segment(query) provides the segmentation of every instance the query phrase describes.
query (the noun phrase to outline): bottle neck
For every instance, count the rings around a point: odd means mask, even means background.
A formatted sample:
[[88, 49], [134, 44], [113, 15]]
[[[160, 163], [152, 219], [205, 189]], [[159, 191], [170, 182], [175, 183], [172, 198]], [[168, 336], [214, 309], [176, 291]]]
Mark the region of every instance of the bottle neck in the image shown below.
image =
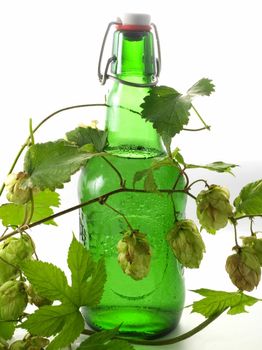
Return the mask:
[[[107, 151], [121, 156], [141, 158], [157, 156], [163, 154], [164, 150], [159, 136], [151, 123], [145, 121], [139, 114], [142, 111], [140, 106], [143, 102], [144, 97], [148, 94], [150, 88], [132, 87], [115, 81], [110, 89], [107, 100], [109, 106], [106, 121], [106, 129], [108, 132], [108, 144]], [[141, 83], [149, 83], [153, 81], [156, 72], [154, 51], [153, 38], [151, 31], [138, 32], [134, 31], [116, 31], [114, 35], [113, 54], [117, 60], [112, 64], [111, 71], [116, 77], [130, 82]]]
[[144, 82], [148, 83], [153, 81], [156, 73], [155, 63], [154, 46], [152, 33], [148, 31], [139, 32], [135, 31], [116, 31], [114, 35], [113, 54], [116, 57], [116, 61], [112, 64], [111, 71], [115, 76], [121, 79], [125, 79], [129, 78], [131, 82]]

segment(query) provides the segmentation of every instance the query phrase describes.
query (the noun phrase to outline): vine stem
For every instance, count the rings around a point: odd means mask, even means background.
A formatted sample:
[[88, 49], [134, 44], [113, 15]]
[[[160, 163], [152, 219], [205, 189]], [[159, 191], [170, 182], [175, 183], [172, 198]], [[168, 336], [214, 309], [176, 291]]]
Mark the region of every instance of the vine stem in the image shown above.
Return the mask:
[[207, 181], [203, 179], [199, 179], [194, 181], [189, 185], [188, 185], [187, 189], [189, 190], [193, 185], [199, 182], [203, 182], [207, 188], [208, 186], [209, 188]]
[[207, 125], [199, 113], [195, 107], [191, 104], [192, 108], [200, 120], [203, 124], [205, 128], [205, 129], [210, 130], [210, 126]]
[[120, 182], [120, 187], [123, 188], [125, 187], [125, 182], [121, 174], [118, 170], [106, 157], [107, 156], [101, 156], [101, 158], [105, 160], [112, 168], [115, 171], [119, 178]]
[[189, 131], [193, 132], [198, 131], [202, 131], [208, 129], [209, 131], [211, 127], [209, 126], [205, 127], [193, 129], [189, 128], [184, 128], [181, 130], [185, 131]]
[[239, 220], [247, 218], [251, 218], [249, 219], [257, 217], [262, 217], [262, 215], [258, 215], [254, 214], [255, 215], [244, 215], [233, 219], [235, 220]]
[[133, 228], [124, 214], [119, 211], [108, 204], [109, 203], [104, 202], [102, 203], [101, 204], [106, 206], [112, 210], [116, 213], [123, 217], [123, 218], [125, 221], [127, 225], [133, 233], [134, 229]]
[[[119, 188], [115, 190], [114, 190], [103, 195], [81, 203], [79, 204], [49, 216], [37, 221], [30, 224], [26, 224], [21, 226], [15, 230], [0, 237], [0, 242], [18, 233], [21, 233], [21, 231], [32, 228], [48, 221], [76, 210], [88, 205], [98, 202], [105, 201], [105, 197], [106, 198], [112, 195], [123, 192], [147, 193], [154, 193], [154, 191], [147, 191], [140, 189]], [[181, 193], [185, 193], [195, 199], [195, 197], [190, 193], [183, 190], [179, 190], [161, 189], [163, 190], [159, 190], [159, 192], [166, 193], [168, 194], [176, 192]]]
[[[189, 338], [194, 335], [196, 334], [205, 328], [219, 317], [225, 310], [222, 311], [211, 316], [197, 326], [185, 333], [175, 337], [169, 339], [157, 340], [146, 340], [132, 339], [119, 336], [115, 338], [119, 339], [126, 340], [133, 344], [142, 345], [160, 346], [169, 345], [177, 343]], [[89, 336], [97, 332], [91, 330], [86, 329], [81, 333]]]
[[237, 248], [241, 248], [240, 247], [238, 243], [237, 230], [237, 223], [234, 221], [233, 220], [234, 232], [235, 244]]
[[[30, 134], [23, 145], [22, 145], [13, 162], [9, 170], [8, 174], [12, 173], [20, 157], [24, 150], [29, 144], [29, 143], [32, 138], [32, 136], [43, 124], [54, 116], [62, 112], [74, 109], [82, 108], [87, 107], [98, 107], [102, 106], [104, 107], [108, 107], [110, 106], [104, 103], [102, 104], [96, 103], [98, 104], [84, 104], [71, 106], [63, 108], [60, 109], [52, 113], [45, 118], [32, 130], [30, 130]], [[1, 196], [5, 187], [5, 184], [3, 183], [0, 190], [0, 196]]]
[[256, 237], [256, 234], [253, 229], [253, 218], [250, 218], [250, 228], [251, 236]]

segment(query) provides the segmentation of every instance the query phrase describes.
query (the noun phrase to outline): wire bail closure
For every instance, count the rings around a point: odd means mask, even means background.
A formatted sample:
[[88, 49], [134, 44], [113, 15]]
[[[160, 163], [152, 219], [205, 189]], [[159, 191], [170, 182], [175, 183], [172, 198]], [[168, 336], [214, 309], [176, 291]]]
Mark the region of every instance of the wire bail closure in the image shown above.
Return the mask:
[[151, 83], [144, 83], [146, 84], [132, 82], [121, 79], [108, 73], [109, 67], [111, 63], [116, 62], [117, 58], [115, 55], [111, 56], [107, 61], [103, 75], [101, 72], [101, 68], [104, 51], [105, 46], [109, 32], [112, 26], [115, 25], [119, 25], [123, 23], [119, 22], [110, 22], [106, 30], [102, 43], [98, 64], [98, 77], [101, 84], [104, 85], [106, 82], [108, 78], [119, 81], [120, 83], [131, 86], [144, 88], [145, 87], [152, 87], [156, 85], [157, 84], [161, 69], [161, 54], [160, 43], [157, 28], [155, 24], [153, 23], [150, 24], [154, 30], [154, 34], [157, 45], [157, 56], [155, 60], [156, 62], [156, 71], [155, 80]]

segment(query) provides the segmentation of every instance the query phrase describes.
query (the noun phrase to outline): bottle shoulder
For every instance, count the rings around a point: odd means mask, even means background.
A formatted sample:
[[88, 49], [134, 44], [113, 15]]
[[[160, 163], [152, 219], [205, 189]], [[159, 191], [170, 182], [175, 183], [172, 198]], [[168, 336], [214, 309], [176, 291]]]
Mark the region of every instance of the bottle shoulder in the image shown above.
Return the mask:
[[[148, 169], [151, 169], [152, 164], [161, 158], [156, 157], [140, 159], [142, 158], [130, 158], [120, 157], [113, 155], [107, 155], [106, 157], [107, 161], [101, 157], [94, 157], [88, 161], [87, 165], [82, 170], [79, 181], [79, 186], [80, 198], [81, 196], [81, 192], [88, 192], [92, 196], [98, 196], [118, 188], [120, 187], [120, 174], [125, 183], [127, 188], [144, 189], [144, 182], [149, 173]], [[180, 173], [178, 168], [166, 165], [157, 169], [152, 172], [154, 181], [159, 189], [170, 189], [172, 188]], [[185, 183], [184, 178], [180, 176], [178, 188], [183, 188]], [[152, 181], [152, 178], [148, 178], [148, 181]]]

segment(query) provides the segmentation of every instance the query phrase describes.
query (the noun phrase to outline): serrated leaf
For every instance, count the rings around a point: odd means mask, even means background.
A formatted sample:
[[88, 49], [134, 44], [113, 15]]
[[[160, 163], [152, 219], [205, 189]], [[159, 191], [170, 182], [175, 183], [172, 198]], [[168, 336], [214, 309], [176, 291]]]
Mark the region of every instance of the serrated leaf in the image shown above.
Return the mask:
[[84, 165], [87, 159], [94, 155], [81, 151], [77, 146], [63, 140], [57, 140], [59, 141], [32, 145], [26, 153], [24, 163], [24, 171], [30, 175], [29, 179], [25, 182], [25, 186], [39, 188], [40, 190], [49, 189], [52, 191], [56, 188], [63, 188], [63, 183], [70, 181], [71, 175], [78, 171], [82, 165]]
[[221, 161], [217, 161], [209, 164], [203, 165], [188, 164], [185, 166], [189, 169], [197, 168], [201, 168], [222, 173], [229, 173], [233, 175], [232, 170], [231, 172], [232, 168], [239, 166], [235, 164], [225, 163]]
[[151, 191], [156, 192], [157, 190], [157, 185], [154, 178], [154, 171], [164, 166], [170, 166], [175, 167], [180, 165], [174, 160], [173, 160], [169, 157], [165, 157], [163, 158], [152, 162], [151, 167], [138, 171], [134, 174], [133, 181], [133, 188], [135, 188], [136, 182], [140, 181], [144, 178], [144, 189], [148, 191]]
[[165, 147], [168, 155], [171, 155], [172, 151], [171, 153], [171, 149], [172, 137], [167, 134], [164, 132], [162, 132], [161, 137]]
[[153, 192], [157, 192], [157, 185], [155, 181], [153, 171], [151, 170], [152, 171], [148, 171], [146, 178], [145, 176], [144, 187], [145, 191]]
[[229, 308], [228, 314], [234, 315], [235, 314], [246, 312], [245, 306], [251, 306], [260, 300], [256, 298], [247, 295], [241, 292], [230, 292], [218, 291], [207, 289], [203, 289], [194, 290], [192, 291], [206, 297], [202, 299], [193, 303], [193, 307], [192, 312], [200, 313], [207, 318], [217, 313], [222, 312]]
[[[153, 166], [150, 168], [148, 168], [141, 171], [137, 171], [134, 176], [133, 181], [133, 188], [135, 188], [135, 185], [136, 183], [144, 178], [144, 190], [146, 191], [153, 192], [157, 192], [157, 185], [154, 178], [153, 170]], [[167, 165], [165, 164], [164, 164], [162, 165]], [[156, 167], [157, 169], [157, 166]]]
[[105, 262], [103, 258], [101, 258], [96, 265], [96, 266], [92, 274], [92, 277], [86, 284], [83, 288], [81, 292], [81, 297], [82, 305], [87, 305], [85, 306], [92, 307], [98, 305], [102, 297], [104, 291], [104, 287], [106, 280], [106, 271]]
[[0, 217], [2, 221], [3, 226], [10, 226], [8, 225], [14, 226], [18, 226], [22, 224], [24, 219], [25, 213], [25, 209], [23, 205], [19, 205], [12, 203], [8, 203], [0, 206]]
[[[31, 220], [31, 222], [35, 222], [40, 220], [46, 217], [51, 216], [54, 212], [52, 208], [50, 207], [54, 207], [58, 208], [60, 205], [60, 195], [56, 192], [47, 189], [44, 191], [39, 192], [34, 195], [34, 211], [33, 216]], [[45, 224], [49, 225], [47, 224], [57, 225], [54, 220], [51, 220], [44, 223]]]
[[140, 171], [138, 171], [134, 174], [133, 181], [133, 188], [135, 188], [136, 182], [137, 182], [143, 179], [147, 174], [149, 169], [147, 168], [148, 169], [144, 169]]
[[[58, 193], [47, 190], [34, 194], [34, 213], [31, 222], [34, 222], [49, 216], [53, 214], [53, 211], [51, 207], [59, 207], [60, 202]], [[22, 224], [24, 220], [25, 212], [25, 206], [13, 203], [8, 203], [0, 206], [0, 218], [4, 226], [18, 226]], [[49, 224], [56, 225], [56, 223], [52, 220], [45, 222], [45, 224]]]
[[241, 215], [262, 215], [262, 179], [259, 180], [251, 183], [250, 183], [243, 187], [239, 195], [234, 201], [234, 205], [236, 208], [236, 216]]
[[144, 99], [144, 103], [141, 104], [142, 110], [141, 116], [148, 121], [152, 122], [154, 127], [162, 137], [168, 152], [170, 155], [170, 150], [171, 138], [180, 132], [189, 121], [190, 110], [192, 106], [191, 101], [196, 96], [209, 96], [214, 89], [213, 83], [207, 77], [200, 80], [189, 89], [186, 95], [183, 95], [174, 89], [166, 86], [157, 86], [151, 89], [148, 95]]
[[4, 322], [0, 321], [0, 338], [7, 340], [11, 339], [15, 331], [15, 327], [16, 327], [15, 323], [11, 322]]
[[21, 326], [26, 329], [31, 333], [40, 336], [56, 336], [47, 347], [48, 350], [58, 350], [68, 345], [76, 339], [80, 334], [84, 327], [84, 321], [79, 309], [82, 306], [95, 306], [99, 303], [103, 293], [106, 276], [105, 262], [102, 258], [96, 263], [93, 262], [87, 250], [73, 237], [69, 250], [67, 262], [71, 272], [72, 286], [69, 286], [64, 272], [54, 265], [38, 261], [28, 261], [22, 264], [22, 269], [29, 282], [33, 285], [34, 289], [42, 296], [54, 301], [57, 300], [63, 303], [58, 306], [43, 306], [28, 318]]
[[73, 237], [73, 239], [70, 245], [67, 262], [69, 267], [71, 271], [72, 289], [73, 289], [72, 293], [74, 296], [75, 303], [80, 306], [85, 304], [85, 300], [81, 300], [86, 298], [86, 295], [83, 295], [83, 290], [87, 285], [87, 279], [91, 276], [95, 269], [95, 266], [89, 252], [86, 248]]
[[28, 280], [39, 294], [40, 295], [49, 299], [53, 301], [58, 300], [69, 302], [71, 301], [69, 294], [69, 288], [66, 277], [63, 271], [59, 268], [53, 264], [40, 261], [29, 260], [22, 263], [22, 269], [24, 273]]
[[95, 128], [87, 127], [79, 127], [67, 133], [66, 134], [67, 140], [71, 142], [73, 142], [80, 147], [81, 147], [88, 144], [93, 144], [96, 151], [101, 152], [102, 152], [106, 144], [107, 136], [107, 135], [106, 131], [100, 130]]
[[188, 90], [187, 92], [191, 97], [199, 95], [200, 96], [209, 96], [214, 90], [215, 92], [215, 87], [211, 80], [206, 78], [202, 78], [189, 89]]
[[183, 157], [181, 153], [180, 152], [179, 148], [177, 148], [172, 152], [171, 156], [172, 154], [172, 158], [180, 164], [182, 165], [186, 165]]
[[134, 347], [126, 341], [122, 340], [114, 339], [112, 338], [117, 335], [117, 329], [112, 330], [102, 331], [101, 331], [90, 336], [89, 338], [82, 342], [78, 348], [80, 350], [130, 350], [134, 350]]
[[36, 335], [49, 337], [56, 334], [61, 331], [64, 325], [67, 316], [72, 314], [77, 311], [72, 305], [68, 304], [61, 304], [63, 305], [47, 306], [43, 306], [37, 310], [27, 318], [27, 320], [22, 323], [21, 327], [29, 331], [32, 335]]
[[74, 342], [79, 336], [83, 330], [85, 325], [84, 320], [80, 312], [76, 311], [66, 316], [63, 327], [62, 328], [58, 335], [53, 339], [47, 347], [46, 349], [49, 350], [57, 350], [61, 349]]
[[184, 125], [188, 124], [190, 115], [189, 111], [191, 107], [191, 102], [188, 96], [183, 96], [174, 89], [166, 86], [156, 86], [150, 90], [149, 94], [144, 98], [144, 102], [141, 106], [143, 110], [141, 114], [143, 118], [153, 123], [153, 127], [157, 130], [160, 135], [164, 135], [166, 137], [172, 137], [183, 129]]

